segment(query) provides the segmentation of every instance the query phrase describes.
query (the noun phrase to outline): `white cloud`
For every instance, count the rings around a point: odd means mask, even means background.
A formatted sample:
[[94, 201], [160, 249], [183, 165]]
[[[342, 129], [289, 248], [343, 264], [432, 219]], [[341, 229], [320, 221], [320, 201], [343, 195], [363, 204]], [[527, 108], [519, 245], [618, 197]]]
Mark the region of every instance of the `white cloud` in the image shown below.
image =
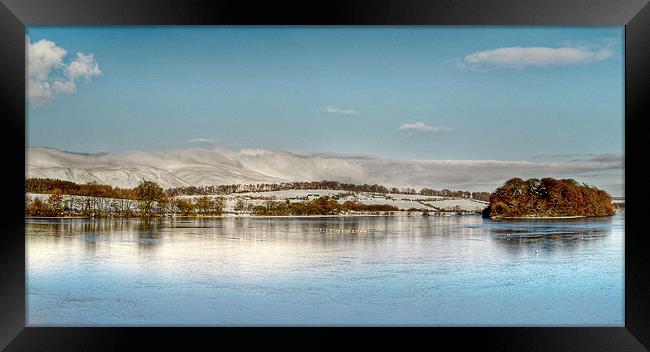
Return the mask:
[[44, 39], [32, 43], [28, 35], [26, 38], [26, 77], [28, 102], [36, 106], [44, 106], [48, 104], [59, 94], [73, 94], [77, 92], [77, 83], [90, 81], [91, 79], [103, 75], [92, 54], [77, 53], [77, 57], [68, 64], [64, 64], [64, 59], [67, 54], [66, 50], [58, 46], [54, 42]]
[[539, 67], [555, 65], [560, 65], [583, 64], [604, 60], [611, 57], [613, 53], [610, 47], [595, 48], [583, 47], [567, 46], [558, 48], [546, 47], [506, 47], [483, 51], [474, 52], [466, 55], [460, 65], [469, 68], [482, 68], [491, 67], [512, 68]]
[[34, 80], [45, 81], [47, 80], [52, 70], [63, 66], [63, 57], [67, 54], [66, 50], [57, 46], [52, 42], [44, 39], [32, 44], [28, 36], [27, 39], [28, 50], [27, 54], [28, 68], [27, 70], [29, 78]]
[[197, 138], [190, 140], [190, 143], [199, 144], [216, 144], [216, 142], [214, 139], [202, 138]]
[[95, 77], [103, 75], [97, 63], [94, 59], [94, 54], [84, 54], [79, 52], [76, 59], [71, 62], [66, 68], [66, 73], [71, 81], [87, 81]]
[[68, 81], [63, 82], [59, 81], [55, 81], [52, 86], [52, 89], [56, 92], [67, 94], [72, 94], [76, 93], [77, 86], [74, 82]]
[[28, 99], [29, 103], [38, 106], [43, 106], [48, 104], [53, 98], [54, 93], [50, 86], [48, 82], [41, 81], [28, 79], [27, 85], [28, 95]]
[[448, 132], [453, 131], [453, 127], [439, 126], [433, 126], [427, 125], [422, 122], [415, 122], [417, 123], [404, 124], [399, 127], [399, 130], [405, 130], [419, 132]]
[[342, 115], [357, 115], [361, 114], [356, 110], [352, 109], [342, 109], [334, 107], [326, 107], [322, 109], [321, 110], [327, 113]]

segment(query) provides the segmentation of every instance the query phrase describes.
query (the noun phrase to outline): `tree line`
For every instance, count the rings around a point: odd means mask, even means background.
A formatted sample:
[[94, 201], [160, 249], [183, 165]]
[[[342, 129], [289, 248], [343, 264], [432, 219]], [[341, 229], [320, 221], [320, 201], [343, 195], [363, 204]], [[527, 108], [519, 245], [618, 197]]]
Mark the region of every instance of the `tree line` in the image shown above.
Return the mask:
[[[170, 214], [193, 215], [221, 215], [225, 206], [225, 199], [221, 197], [212, 197], [204, 196], [193, 199], [175, 199], [171, 197], [157, 184], [151, 181], [143, 181], [137, 187], [130, 189], [113, 188], [109, 186], [92, 184], [88, 185], [72, 185], [66, 182], [42, 182], [32, 180], [26, 190], [31, 193], [49, 193], [48, 197], [44, 200], [38, 197], [27, 200], [25, 210], [27, 216], [39, 217], [82, 216], [105, 217], [156, 217]], [[59, 185], [69, 193], [67, 194], [60, 188], [51, 189], [46, 185]]]
[[124, 199], [137, 199], [138, 196], [135, 188], [130, 189], [126, 188], [113, 187], [109, 185], [99, 184], [95, 182], [91, 182], [83, 184], [78, 184], [74, 182], [48, 178], [28, 178], [25, 182], [25, 193], [48, 194], [58, 192], [67, 195]]
[[[235, 193], [262, 192], [289, 190], [312, 190], [321, 189], [357, 192], [407, 194], [459, 198], [470, 198], [485, 201], [489, 201], [490, 192], [473, 192], [447, 189], [437, 190], [426, 188], [417, 191], [412, 188], [405, 188], [387, 187], [375, 184], [365, 184], [361, 185], [324, 180], [320, 181], [277, 183], [254, 184], [238, 184], [203, 186], [190, 186], [169, 188], [165, 190], [167, 197], [203, 195], [223, 195]], [[137, 199], [136, 189], [114, 187], [93, 182], [82, 184], [57, 179], [43, 178], [30, 178], [26, 180], [25, 186], [28, 193], [49, 194], [58, 189], [64, 194], [71, 195], [125, 199]]]
[[355, 192], [406, 194], [461, 198], [470, 198], [485, 201], [489, 201], [490, 192], [473, 192], [458, 190], [451, 190], [447, 189], [437, 190], [424, 188], [419, 191], [412, 188], [406, 188], [388, 187], [376, 184], [364, 184], [362, 185], [323, 180], [325, 181], [294, 182], [278, 183], [250, 184], [214, 185], [210, 186], [188, 186], [171, 188], [167, 189], [167, 193], [173, 196], [182, 195], [213, 195], [254, 192], [263, 192], [289, 190], [315, 190], [319, 189]]
[[263, 205], [251, 206], [251, 214], [265, 216], [289, 216], [312, 215], [335, 215], [351, 211], [358, 212], [373, 212], [373, 213], [398, 211], [400, 209], [389, 204], [377, 205], [372, 205], [362, 204], [356, 201], [347, 201], [341, 204], [334, 199], [325, 196], [311, 200], [296, 202], [292, 202], [288, 199], [284, 201], [266, 201]]

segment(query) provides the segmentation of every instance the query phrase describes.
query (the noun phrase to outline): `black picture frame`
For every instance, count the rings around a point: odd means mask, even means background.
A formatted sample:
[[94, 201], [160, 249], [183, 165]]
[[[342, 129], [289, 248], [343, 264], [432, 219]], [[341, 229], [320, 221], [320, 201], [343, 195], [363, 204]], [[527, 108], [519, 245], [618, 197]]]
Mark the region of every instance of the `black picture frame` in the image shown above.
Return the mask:
[[[0, 0], [0, 113], [3, 129], [2, 147], [5, 167], [1, 174], [4, 182], [5, 214], [0, 252], [0, 347], [10, 351], [53, 350], [120, 350], [157, 345], [191, 351], [199, 346], [225, 346], [226, 340], [247, 347], [251, 345], [283, 347], [301, 346], [299, 341], [306, 341], [305, 348], [336, 347], [342, 337], [356, 338], [367, 348], [371, 345], [407, 347], [414, 342], [425, 343], [424, 347], [453, 346], [453, 350], [471, 347], [490, 350], [543, 351], [643, 351], [650, 347], [650, 291], [649, 258], [650, 242], [642, 227], [644, 215], [643, 201], [650, 198], [650, 174], [645, 172], [650, 94], [650, 7], [647, 0], [549, 0], [545, 1], [517, 0], [480, 1], [474, 0], [436, 1], [412, 0], [390, 1], [272, 1], [256, 3], [239, 1], [55, 0]], [[133, 25], [137, 24], [177, 25], [184, 24], [299, 25], [518, 25], [625, 26], [625, 194], [626, 198], [625, 239], [625, 327], [615, 328], [583, 327], [559, 328], [554, 327], [452, 328], [301, 328], [297, 329], [255, 328], [52, 328], [25, 326], [25, 236], [24, 231], [25, 125], [25, 27], [32, 25]]]

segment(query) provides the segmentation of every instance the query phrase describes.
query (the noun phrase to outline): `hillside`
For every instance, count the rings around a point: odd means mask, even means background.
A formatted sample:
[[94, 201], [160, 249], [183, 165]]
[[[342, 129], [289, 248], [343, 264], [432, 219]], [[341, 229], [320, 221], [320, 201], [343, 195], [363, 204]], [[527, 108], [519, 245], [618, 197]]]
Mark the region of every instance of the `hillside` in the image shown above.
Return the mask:
[[247, 167], [241, 163], [225, 156], [207, 151], [196, 150], [191, 153], [180, 151], [156, 152], [130, 152], [118, 155], [106, 154], [88, 154], [67, 152], [49, 148], [28, 148], [26, 159], [27, 178], [49, 178], [69, 181], [81, 184], [92, 182], [124, 188], [133, 188], [143, 180], [154, 181], [164, 188], [198, 185], [230, 184], [237, 183], [277, 183], [287, 181], [286, 178], [272, 176]]

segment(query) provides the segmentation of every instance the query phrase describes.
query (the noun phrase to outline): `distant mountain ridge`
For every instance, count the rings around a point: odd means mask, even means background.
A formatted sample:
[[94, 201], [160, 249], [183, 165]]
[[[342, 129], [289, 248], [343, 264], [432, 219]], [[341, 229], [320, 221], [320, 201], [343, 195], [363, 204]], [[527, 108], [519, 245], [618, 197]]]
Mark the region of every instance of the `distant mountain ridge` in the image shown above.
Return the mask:
[[274, 183], [288, 181], [282, 178], [270, 176], [247, 168], [236, 161], [226, 159], [220, 160], [206, 152], [203, 159], [189, 158], [183, 152], [130, 152], [118, 155], [104, 154], [89, 154], [65, 152], [53, 148], [27, 148], [26, 167], [27, 178], [52, 178], [81, 183], [95, 182], [125, 188], [130, 188], [134, 187], [143, 180], [153, 181], [165, 188], [195, 185], [207, 185], [241, 183]]
[[[612, 183], [613, 177], [607, 175], [616, 172], [622, 174], [622, 156], [558, 162], [534, 162], [522, 160], [442, 160], [392, 159], [363, 154], [305, 153], [250, 148], [238, 149], [223, 147], [212, 149], [197, 148], [174, 150], [137, 150], [118, 153], [87, 153], [71, 152], [45, 147], [26, 147], [26, 177], [31, 178], [50, 178], [82, 183], [94, 182], [125, 188], [132, 188], [143, 180], [154, 181], [164, 188], [199, 186], [296, 182], [329, 180], [361, 185], [366, 184], [379, 184], [388, 187], [408, 188], [459, 189], [470, 191], [491, 191], [514, 175], [526, 178], [541, 178], [546, 177], [571, 178], [597, 185]], [[597, 180], [592, 175], [604, 175]]]

